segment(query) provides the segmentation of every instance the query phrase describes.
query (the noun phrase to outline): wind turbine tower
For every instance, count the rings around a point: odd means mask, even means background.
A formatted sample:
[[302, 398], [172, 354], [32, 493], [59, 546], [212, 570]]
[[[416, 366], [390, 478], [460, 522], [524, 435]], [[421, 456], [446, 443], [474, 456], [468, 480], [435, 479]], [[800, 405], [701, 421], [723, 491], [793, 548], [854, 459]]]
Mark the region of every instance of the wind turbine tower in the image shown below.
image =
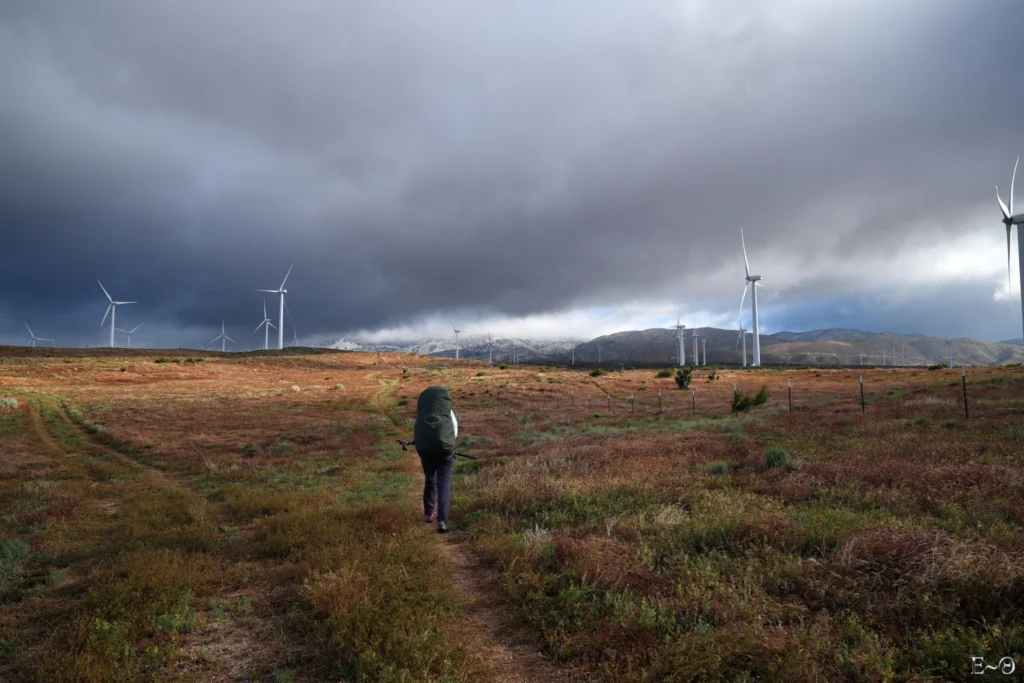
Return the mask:
[[685, 326], [681, 324], [681, 310], [677, 317], [677, 323], [675, 327], [677, 334], [678, 354], [677, 358], [679, 367], [685, 366], [685, 360], [686, 356], [685, 351], [685, 338], [684, 334]]
[[741, 229], [741, 243], [745, 264], [746, 280], [749, 284], [751, 289], [752, 304], [753, 334], [753, 366], [757, 367], [761, 367], [761, 361], [759, 339], [759, 323], [757, 303], [757, 290], [758, 282], [762, 277], [758, 275], [751, 275], [745, 247], [745, 241], [742, 226]]
[[263, 326], [265, 330], [265, 345], [264, 349], [268, 351], [269, 345], [269, 328], [274, 327], [271, 321], [267, 314], [266, 303], [264, 299], [264, 319], [254, 331], [254, 335]]
[[116, 307], [119, 305], [124, 305], [138, 303], [133, 301], [114, 301], [98, 279], [97, 280], [107, 298], [108, 298], [109, 304], [102, 321], [100, 327], [102, 327], [106, 319], [108, 312], [111, 316], [111, 322], [110, 345], [111, 349], [115, 347], [115, 327]]
[[459, 357], [459, 349], [458, 336], [461, 331], [455, 328], [454, 322], [453, 327], [455, 343], [455, 358], [458, 359]]
[[1003, 216], [1002, 221], [1006, 227], [1008, 279], [1010, 278], [1010, 251], [1011, 229], [1013, 225], [1018, 226], [1018, 252], [1019, 260], [1018, 267], [1021, 285], [1022, 325], [1024, 325], [1024, 240], [1021, 235], [1021, 225], [1024, 225], [1024, 213], [1014, 215], [1014, 192], [1015, 176], [1020, 156], [1015, 163], [1011, 182], [1008, 208], [999, 195], [998, 185], [996, 187], [997, 199]]
[[948, 338], [944, 341], [948, 351], [948, 367], [953, 369], [952, 356], [952, 340]]
[[35, 336], [31, 329], [25, 321], [24, 323], [30, 334], [31, 339], [28, 345], [35, 348], [37, 341], [50, 341], [52, 346], [55, 346], [55, 343], [53, 339], [43, 338], [39, 338]]
[[222, 352], [226, 352], [226, 342], [229, 341], [234, 344], [236, 342], [226, 335], [225, 326], [224, 320], [222, 318], [222, 333], [211, 342], [211, 344], [216, 342], [218, 340], [222, 340]]
[[278, 289], [274, 290], [258, 289], [253, 291], [272, 293], [280, 295], [280, 308], [278, 333], [279, 339], [279, 349], [283, 349], [283, 333], [285, 310], [285, 295], [287, 291], [284, 286], [294, 265], [294, 262], [289, 268], [283, 281]]
[[127, 335], [127, 344], [126, 348], [130, 349], [131, 347], [130, 345], [131, 335], [145, 324], [141, 323], [134, 328], [130, 330], [125, 330], [118, 328], [118, 332], [119, 331]]
[[492, 342], [490, 333], [488, 331], [488, 350], [489, 364], [493, 364], [492, 353]]

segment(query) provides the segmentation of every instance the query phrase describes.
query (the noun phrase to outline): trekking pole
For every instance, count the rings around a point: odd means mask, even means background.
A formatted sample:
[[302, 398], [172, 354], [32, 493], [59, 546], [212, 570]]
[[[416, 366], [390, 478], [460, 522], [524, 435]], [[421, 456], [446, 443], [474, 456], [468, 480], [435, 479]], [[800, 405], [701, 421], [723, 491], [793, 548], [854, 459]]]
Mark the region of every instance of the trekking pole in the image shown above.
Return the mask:
[[791, 383], [791, 379], [787, 379], [788, 392], [789, 404], [789, 412], [792, 413], [792, 398]]
[[[407, 446], [411, 445], [415, 447], [415, 443], [410, 440], [403, 440], [399, 439], [395, 440], [402, 446], [403, 451], [407, 451]], [[455, 452], [453, 455], [470, 459], [479, 459], [475, 456], [469, 455], [464, 453]]]

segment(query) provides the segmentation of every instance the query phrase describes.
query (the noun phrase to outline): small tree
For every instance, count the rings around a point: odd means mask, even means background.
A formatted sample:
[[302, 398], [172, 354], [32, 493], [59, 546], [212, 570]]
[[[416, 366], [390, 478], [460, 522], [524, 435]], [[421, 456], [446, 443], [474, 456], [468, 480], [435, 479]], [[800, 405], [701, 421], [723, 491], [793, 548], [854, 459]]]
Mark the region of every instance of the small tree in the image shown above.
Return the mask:
[[718, 380], [719, 378], [716, 367], [712, 366], [707, 377], [707, 382], [712, 382]]
[[684, 389], [688, 387], [692, 376], [692, 368], [689, 366], [677, 369], [674, 378], [679, 389]]
[[756, 395], [752, 395], [746, 394], [737, 389], [734, 392], [732, 404], [732, 408], [734, 412], [747, 411], [750, 407], [762, 405], [767, 402], [769, 395], [766, 385], [763, 385]]

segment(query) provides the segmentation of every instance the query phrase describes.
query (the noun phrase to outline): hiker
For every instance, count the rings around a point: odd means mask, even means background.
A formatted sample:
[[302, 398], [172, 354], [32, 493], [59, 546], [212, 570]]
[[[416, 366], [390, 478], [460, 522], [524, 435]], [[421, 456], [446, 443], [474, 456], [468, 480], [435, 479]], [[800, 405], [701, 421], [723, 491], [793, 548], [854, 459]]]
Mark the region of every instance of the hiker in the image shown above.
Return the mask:
[[[451, 498], [450, 485], [454, 464], [458, 423], [453, 411], [451, 397], [447, 389], [441, 386], [430, 386], [419, 395], [414, 433], [414, 442], [420, 458], [425, 477], [423, 501], [424, 507], [424, 523], [430, 523], [437, 519], [438, 533], [446, 533]], [[435, 517], [435, 501], [437, 505], [437, 512]]]

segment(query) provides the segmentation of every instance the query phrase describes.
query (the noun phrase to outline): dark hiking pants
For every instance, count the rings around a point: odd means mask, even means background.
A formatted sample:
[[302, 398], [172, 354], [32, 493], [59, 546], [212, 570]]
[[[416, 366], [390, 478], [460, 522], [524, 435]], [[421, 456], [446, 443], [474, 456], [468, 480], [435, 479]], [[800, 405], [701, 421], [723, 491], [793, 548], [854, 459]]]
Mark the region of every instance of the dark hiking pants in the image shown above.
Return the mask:
[[442, 451], [437, 453], [420, 454], [421, 462], [425, 477], [423, 501], [424, 505], [424, 514], [429, 516], [434, 510], [436, 501], [438, 510], [437, 521], [447, 523], [451, 499], [451, 477], [454, 466], [455, 456]]

